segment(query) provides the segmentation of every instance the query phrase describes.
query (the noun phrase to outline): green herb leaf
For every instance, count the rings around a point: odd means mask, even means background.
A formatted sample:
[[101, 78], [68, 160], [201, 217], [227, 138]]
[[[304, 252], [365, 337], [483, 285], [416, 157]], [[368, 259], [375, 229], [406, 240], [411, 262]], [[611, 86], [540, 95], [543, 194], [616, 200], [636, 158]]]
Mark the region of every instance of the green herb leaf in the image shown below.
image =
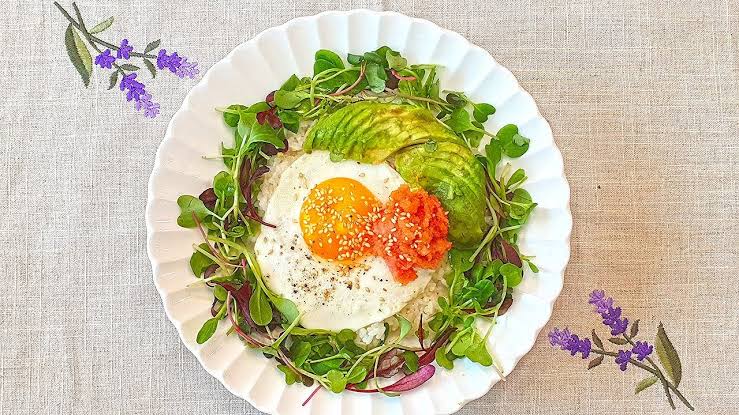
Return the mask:
[[346, 388], [347, 380], [343, 373], [338, 370], [334, 369], [329, 371], [326, 375], [329, 387], [332, 392], [336, 393], [340, 393]]
[[218, 322], [218, 318], [211, 318], [205, 322], [197, 334], [196, 339], [197, 344], [203, 344], [212, 337], [215, 332], [217, 328]]
[[502, 147], [500, 143], [497, 139], [492, 139], [485, 147], [485, 153], [487, 161], [487, 167], [490, 175], [494, 180], [495, 170], [498, 164], [502, 158]]
[[501, 144], [503, 151], [503, 153], [512, 158], [516, 158], [526, 153], [529, 147], [529, 139], [519, 134], [518, 126], [509, 123], [501, 128], [496, 135]]
[[471, 269], [475, 262], [470, 261], [471, 256], [474, 254], [474, 250], [465, 250], [454, 248], [449, 251], [449, 257], [450, 263], [452, 270], [456, 273], [463, 273]]
[[205, 207], [203, 203], [199, 198], [189, 195], [182, 195], [177, 199], [177, 203], [180, 208], [180, 214], [177, 219], [178, 225], [185, 228], [192, 228], [197, 226], [196, 222], [193, 218], [193, 213], [197, 218], [198, 220], [202, 221], [212, 213]]
[[280, 88], [280, 90], [285, 91], [294, 91], [299, 84], [301, 83], [299, 78], [294, 74], [288, 78], [288, 79]]
[[291, 385], [295, 383], [298, 379], [298, 377], [296, 373], [289, 367], [285, 365], [281, 364], [277, 365], [278, 370], [279, 370], [284, 373], [285, 377], [285, 381], [287, 385]]
[[649, 376], [638, 383], [635, 389], [635, 395], [655, 384], [658, 380], [658, 378], [654, 376]]
[[275, 104], [278, 108], [287, 109], [292, 109], [298, 107], [303, 100], [309, 98], [309, 94], [303, 92], [286, 90], [278, 90], [275, 92], [274, 99]]
[[518, 188], [513, 192], [513, 196], [511, 200], [511, 205], [509, 211], [510, 216], [515, 219], [518, 219], [522, 221], [526, 220], [535, 205], [529, 193], [524, 188]]
[[347, 56], [347, 61], [352, 65], [356, 66], [360, 64], [363, 60], [363, 56], [361, 55], [357, 55], [349, 53]]
[[639, 327], [639, 318], [632, 323], [630, 330], [630, 337], [633, 338], [637, 336], [638, 335]]
[[444, 368], [448, 370], [452, 370], [454, 366], [452, 359], [451, 360], [445, 352], [443, 348], [438, 348], [435, 353], [435, 360], [439, 366]]
[[530, 268], [532, 272], [537, 273], [539, 272], [539, 268], [532, 262], [527, 260], [528, 261], [526, 261]]
[[258, 325], [265, 326], [271, 322], [273, 314], [267, 296], [261, 288], [257, 288], [250, 299], [249, 304], [249, 311], [253, 321]]
[[406, 351], [402, 354], [404, 359], [406, 367], [412, 372], [416, 372], [419, 368], [418, 363], [418, 355], [414, 352], [410, 351]]
[[336, 339], [342, 344], [352, 341], [356, 338], [356, 334], [353, 330], [349, 329], [343, 329], [336, 335]]
[[299, 312], [294, 302], [286, 298], [282, 297], [272, 297], [272, 302], [279, 312], [284, 316], [288, 323], [292, 323], [295, 319], [299, 317]]
[[507, 187], [511, 187], [515, 185], [521, 184], [527, 178], [524, 170], [519, 168], [511, 175], [507, 182]]
[[65, 35], [65, 44], [68, 55], [73, 65], [78, 72], [82, 79], [83, 83], [86, 87], [89, 85], [92, 68], [92, 58], [87, 47], [71, 24], [70, 24], [66, 30]]
[[599, 356], [591, 360], [588, 365], [588, 370], [592, 369], [598, 366], [603, 362], [604, 358], [604, 356], [603, 355], [599, 355]]
[[601, 349], [604, 349], [603, 343], [593, 328], [592, 332], [592, 336], [593, 344], [594, 344]]
[[103, 32], [111, 26], [114, 20], [114, 19], [113, 15], [107, 19], [97, 24], [87, 31], [91, 34], [95, 34]]
[[454, 355], [462, 357], [466, 354], [467, 350], [473, 344], [474, 334], [474, 330], [469, 330], [467, 331], [457, 332], [453, 340], [453, 345], [451, 351]]
[[366, 377], [368, 372], [366, 367], [360, 365], [356, 365], [347, 376], [346, 380], [347, 384], [356, 384], [362, 382]]
[[487, 349], [485, 340], [481, 337], [473, 330], [472, 342], [470, 346], [466, 349], [465, 355], [468, 359], [479, 364], [483, 366], [488, 366], [492, 365], [492, 358]]
[[659, 359], [667, 374], [671, 379], [676, 387], [679, 385], [682, 377], [682, 368], [680, 359], [674, 347], [668, 337], [661, 322], [658, 326], [657, 334], [655, 342], [655, 348]]
[[456, 108], [451, 114], [449, 119], [445, 122], [454, 132], [461, 133], [474, 128], [471, 122], [469, 112], [464, 108]]
[[145, 65], [148, 70], [153, 78], [155, 78], [157, 73], [157, 70], [153, 63], [149, 60], [147, 59], [143, 59]]
[[521, 268], [518, 267], [513, 264], [507, 263], [500, 266], [500, 272], [506, 280], [507, 287], [514, 287], [520, 284], [522, 280], [523, 276]]
[[387, 63], [389, 68], [395, 69], [396, 71], [401, 70], [407, 67], [408, 63], [406, 59], [400, 55], [400, 53], [388, 50], [385, 55]]
[[232, 202], [236, 190], [233, 178], [229, 173], [225, 171], [221, 171], [214, 177], [213, 186], [214, 191], [217, 197], [223, 201]]
[[460, 108], [464, 108], [467, 104], [469, 102], [467, 98], [463, 93], [459, 92], [451, 92], [447, 94], [445, 100], [451, 105], [458, 109]]
[[[331, 68], [344, 69], [344, 64], [341, 58], [337, 54], [332, 51], [325, 49], [317, 50], [315, 54], [314, 72], [314, 76], [325, 70]], [[322, 61], [320, 65], [318, 61]]]
[[144, 53], [148, 53], [158, 48], [161, 42], [161, 39], [158, 39], [149, 43], [148, 43], [144, 50]]
[[619, 337], [613, 337], [609, 338], [609, 342], [610, 342], [617, 345], [624, 345], [628, 343], [627, 340], [624, 339]]
[[[196, 250], [192, 255], [189, 262], [192, 271], [195, 276], [199, 277], [202, 275], [206, 268], [215, 263], [208, 257], [200, 252]], [[206, 243], [203, 243], [198, 246], [203, 250], [208, 251], [209, 247]]]
[[365, 75], [367, 80], [371, 91], [376, 93], [380, 93], [384, 91], [386, 86], [385, 82], [387, 77], [383, 68], [379, 64], [375, 63], [368, 63], [365, 70]]
[[411, 322], [401, 315], [396, 313], [395, 317], [398, 322], [399, 326], [399, 335], [398, 340], [400, 340], [404, 338], [410, 331], [412, 327], [412, 326]]
[[306, 341], [299, 341], [292, 344], [290, 348], [290, 355], [294, 363], [297, 367], [301, 367], [306, 361], [311, 351], [311, 346], [310, 342]]
[[484, 103], [478, 104], [473, 104], [473, 116], [475, 120], [481, 123], [486, 122], [490, 115], [494, 114], [496, 110], [495, 107], [490, 104]]
[[[228, 126], [232, 127], [236, 127], [239, 121], [240, 117], [239, 113], [224, 112], [223, 115], [224, 121]], [[237, 111], [242, 111], [247, 109], [247, 107], [243, 105], [236, 104], [228, 106], [228, 110]]]
[[126, 63], [127, 64], [124, 64], [120, 65], [121, 69], [128, 71], [136, 71], [140, 69], [141, 68], [135, 65]]
[[214, 286], [214, 295], [216, 299], [223, 303], [227, 300], [227, 296], [228, 292], [227, 293], [226, 289], [219, 285]]
[[115, 72], [112, 72], [109, 79], [109, 83], [108, 90], [110, 90], [114, 87], [116, 86], [119, 75], [119, 72], [117, 71], [113, 71]]

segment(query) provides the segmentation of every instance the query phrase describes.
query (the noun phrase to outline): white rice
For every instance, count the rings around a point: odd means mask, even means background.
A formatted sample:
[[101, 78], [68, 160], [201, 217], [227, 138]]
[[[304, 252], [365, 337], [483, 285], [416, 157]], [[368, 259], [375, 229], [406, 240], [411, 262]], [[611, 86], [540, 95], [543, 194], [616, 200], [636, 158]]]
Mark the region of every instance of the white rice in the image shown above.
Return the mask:
[[[445, 260], [440, 267], [433, 273], [429, 282], [423, 291], [406, 305], [399, 313], [411, 322], [415, 333], [422, 314], [423, 315], [424, 327], [428, 328], [427, 323], [439, 309], [437, 299], [441, 296], [446, 296], [448, 289], [444, 277], [450, 270]], [[266, 210], [267, 205], [279, 182], [281, 175], [292, 163], [296, 159], [303, 154], [302, 147], [309, 125], [303, 125], [297, 134], [288, 133], [287, 138], [290, 149], [285, 153], [279, 153], [270, 160], [270, 170], [264, 177], [258, 199], [258, 206], [262, 211]], [[394, 316], [385, 320], [374, 323], [357, 330], [357, 342], [364, 345], [376, 344], [385, 338], [385, 323], [389, 326], [391, 334], [397, 332], [398, 324]], [[403, 343], [416, 345], [417, 339], [413, 336], [409, 336]]]

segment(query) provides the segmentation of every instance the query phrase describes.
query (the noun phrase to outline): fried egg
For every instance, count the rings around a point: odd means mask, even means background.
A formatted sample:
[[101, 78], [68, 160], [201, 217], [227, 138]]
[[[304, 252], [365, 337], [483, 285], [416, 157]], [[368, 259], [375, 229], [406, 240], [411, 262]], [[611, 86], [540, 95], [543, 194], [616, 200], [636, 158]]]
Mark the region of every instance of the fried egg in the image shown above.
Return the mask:
[[277, 227], [263, 226], [255, 244], [255, 252], [268, 287], [276, 293], [293, 301], [302, 314], [301, 323], [304, 327], [329, 330], [356, 329], [381, 321], [395, 314], [424, 289], [431, 277], [433, 271], [419, 269], [415, 280], [405, 284], [396, 281], [385, 261], [380, 257], [372, 256], [366, 241], [367, 217], [387, 200], [393, 191], [405, 183], [398, 173], [387, 164], [370, 165], [348, 160], [333, 162], [325, 150], [299, 156], [281, 175], [277, 185], [266, 206], [264, 219]]

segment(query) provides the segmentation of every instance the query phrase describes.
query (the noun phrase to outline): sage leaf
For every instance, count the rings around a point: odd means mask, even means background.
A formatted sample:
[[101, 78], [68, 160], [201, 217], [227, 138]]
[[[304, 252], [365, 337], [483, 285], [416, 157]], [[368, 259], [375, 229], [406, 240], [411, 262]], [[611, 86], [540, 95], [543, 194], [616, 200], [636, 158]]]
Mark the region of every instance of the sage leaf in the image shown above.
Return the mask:
[[153, 41], [148, 44], [147, 45], [144, 50], [144, 53], [148, 53], [158, 48], [161, 42], [161, 39], [156, 39], [158, 40]]
[[119, 70], [118, 72], [117, 70], [112, 73], [109, 79], [109, 83], [108, 90], [110, 90], [114, 87], [116, 86], [118, 80], [119, 74]]
[[114, 19], [113, 15], [107, 19], [97, 24], [87, 31], [91, 34], [95, 34], [100, 33], [108, 29], [112, 24], [114, 20]]
[[603, 343], [602, 342], [598, 335], [596, 333], [594, 329], [592, 331], [592, 339], [594, 344], [598, 347], [602, 349], [604, 349]]
[[603, 361], [605, 356], [601, 355], [591, 360], [588, 365], [588, 370], [592, 369], [600, 365]]
[[81, 77], [85, 87], [89, 86], [92, 68], [92, 58], [87, 47], [71, 24], [70, 24], [65, 33], [65, 44], [68, 55], [73, 65]]
[[676, 387], [679, 385], [682, 377], [682, 368], [680, 359], [674, 347], [668, 337], [661, 322], [658, 326], [657, 334], [655, 342], [655, 347], [659, 360]]
[[218, 322], [218, 318], [211, 318], [205, 322], [197, 334], [196, 339], [197, 344], [203, 344], [212, 337], [215, 332], [217, 328]]
[[651, 376], [644, 379], [637, 384], [635, 390], [635, 395], [655, 384], [658, 380], [658, 378], [654, 376]]
[[260, 326], [266, 326], [272, 321], [272, 311], [267, 297], [263, 290], [259, 288], [257, 288], [249, 301], [249, 313], [255, 323]]
[[637, 336], [638, 335], [639, 325], [639, 319], [636, 319], [632, 324], [630, 330], [630, 337], [633, 338]]
[[149, 71], [153, 79], [154, 77], [155, 79], [157, 72], [157, 70], [153, 63], [149, 60], [147, 59], [145, 59], [143, 60], [145, 65]]
[[618, 337], [613, 337], [609, 338], [609, 342], [610, 342], [617, 345], [623, 345], [627, 344], [627, 341], [625, 339]]

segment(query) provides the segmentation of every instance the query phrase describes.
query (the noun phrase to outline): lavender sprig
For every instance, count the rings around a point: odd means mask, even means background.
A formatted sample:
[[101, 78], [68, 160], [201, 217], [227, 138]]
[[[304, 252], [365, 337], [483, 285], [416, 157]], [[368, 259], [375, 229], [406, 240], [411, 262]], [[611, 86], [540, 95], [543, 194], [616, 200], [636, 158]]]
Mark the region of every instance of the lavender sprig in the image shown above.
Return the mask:
[[[608, 339], [610, 343], [621, 346], [629, 346], [615, 351], [608, 351], [594, 329], [591, 338], [578, 336], [566, 328], [561, 330], [555, 327], [549, 334], [549, 341], [552, 346], [568, 351], [573, 357], [579, 352], [584, 360], [592, 353], [598, 356], [590, 361], [588, 370], [602, 364], [605, 356], [613, 357], [615, 363], [621, 371], [626, 371], [629, 366], [634, 366], [652, 374], [637, 384], [636, 394], [660, 381], [672, 410], [676, 408], [672, 395], [674, 394], [690, 411], [695, 409], [678, 389], [682, 376], [682, 366], [677, 352], [667, 336], [662, 323], [659, 324], [654, 344], [644, 341], [635, 341], [638, 331], [639, 320], [634, 321], [628, 334], [629, 320], [622, 316], [622, 309], [614, 306], [613, 298], [606, 296], [604, 290], [595, 290], [590, 295], [588, 303], [594, 306], [594, 310], [602, 319], [602, 323], [609, 328], [612, 336], [621, 336]], [[650, 357], [656, 349], [659, 365]]]
[[152, 100], [152, 96], [146, 89], [144, 83], [136, 79], [140, 67], [126, 61], [136, 58], [141, 59], [153, 78], [157, 75], [157, 70], [167, 69], [180, 78], [195, 78], [199, 73], [198, 64], [175, 52], [168, 55], [164, 48], [153, 54], [160, 47], [161, 40], [152, 41], [141, 51], [137, 51], [128, 39], [122, 39], [118, 46], [95, 36], [108, 29], [113, 23], [112, 17], [88, 29], [76, 4], [71, 4], [77, 18], [72, 17], [57, 1], [53, 3], [69, 22], [65, 37], [66, 48], [71, 61], [83, 80], [84, 85], [88, 87], [94, 65], [88, 45], [98, 52], [94, 59], [94, 64], [100, 68], [111, 70], [108, 89], [112, 89], [117, 83], [121, 91], [126, 92], [126, 101], [133, 101], [135, 110], [143, 113], [145, 117], [154, 118], [159, 114], [160, 105]]

